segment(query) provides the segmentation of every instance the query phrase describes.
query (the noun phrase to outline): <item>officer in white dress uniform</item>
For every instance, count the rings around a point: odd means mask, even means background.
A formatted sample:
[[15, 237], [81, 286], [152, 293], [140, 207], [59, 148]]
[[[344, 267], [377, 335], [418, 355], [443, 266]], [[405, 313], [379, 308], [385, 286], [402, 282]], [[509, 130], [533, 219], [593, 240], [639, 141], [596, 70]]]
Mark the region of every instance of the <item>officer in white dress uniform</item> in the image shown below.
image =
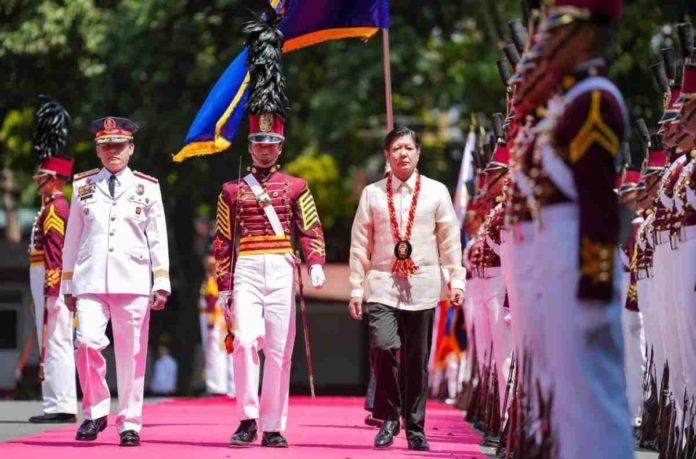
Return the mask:
[[95, 136], [97, 153], [104, 167], [75, 176], [63, 260], [63, 289], [66, 305], [77, 312], [78, 320], [76, 360], [80, 382], [84, 396], [82, 406], [85, 420], [77, 431], [76, 440], [94, 440], [106, 427], [110, 404], [110, 395], [106, 380], [106, 363], [101, 352], [109, 343], [105, 333], [110, 319], [114, 336], [119, 404], [116, 422], [122, 446], [137, 446], [142, 425], [142, 409], [148, 338], [149, 310], [163, 310], [170, 291], [167, 231], [160, 187], [156, 179], [128, 168], [128, 162], [134, 151], [133, 136], [139, 127], [128, 119], [109, 117], [92, 122], [91, 129]]

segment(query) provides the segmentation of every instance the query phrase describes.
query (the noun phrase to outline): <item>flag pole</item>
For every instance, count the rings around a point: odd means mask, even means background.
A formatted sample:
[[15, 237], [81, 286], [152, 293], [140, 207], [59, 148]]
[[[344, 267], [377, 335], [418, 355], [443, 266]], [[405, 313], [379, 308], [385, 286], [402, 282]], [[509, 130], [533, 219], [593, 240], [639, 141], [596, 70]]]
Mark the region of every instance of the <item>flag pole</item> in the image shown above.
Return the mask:
[[385, 88], [386, 113], [387, 125], [387, 131], [391, 131], [394, 127], [393, 118], [392, 95], [391, 75], [390, 66], [389, 28], [382, 28], [383, 55]]

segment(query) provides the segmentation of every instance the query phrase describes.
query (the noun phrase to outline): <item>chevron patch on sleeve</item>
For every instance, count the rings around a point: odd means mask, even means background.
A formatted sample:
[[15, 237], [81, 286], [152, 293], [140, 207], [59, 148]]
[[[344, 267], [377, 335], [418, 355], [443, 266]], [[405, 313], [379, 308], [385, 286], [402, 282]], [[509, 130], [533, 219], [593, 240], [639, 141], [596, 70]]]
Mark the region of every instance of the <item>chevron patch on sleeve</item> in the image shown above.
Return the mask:
[[299, 206], [302, 218], [303, 228], [305, 232], [312, 228], [316, 225], [320, 224], [320, 220], [313, 197], [309, 189], [306, 189], [299, 198]]
[[65, 221], [55, 213], [55, 206], [51, 205], [49, 209], [48, 213], [43, 223], [43, 228], [44, 234], [48, 234], [48, 232], [52, 229], [58, 232], [59, 234], [64, 235], [65, 229]]
[[218, 202], [216, 220], [216, 230], [224, 237], [229, 240], [232, 240], [231, 233], [230, 214], [230, 210], [229, 206], [225, 201], [221, 192], [218, 198]]

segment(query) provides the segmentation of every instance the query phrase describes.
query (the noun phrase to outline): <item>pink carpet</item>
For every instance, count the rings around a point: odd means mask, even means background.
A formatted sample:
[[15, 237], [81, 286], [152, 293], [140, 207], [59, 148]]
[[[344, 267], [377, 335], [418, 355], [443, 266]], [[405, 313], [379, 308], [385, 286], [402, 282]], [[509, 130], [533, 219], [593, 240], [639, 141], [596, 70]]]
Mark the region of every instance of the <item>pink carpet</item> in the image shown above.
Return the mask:
[[245, 449], [228, 447], [228, 440], [237, 423], [233, 401], [222, 397], [199, 399], [179, 399], [145, 406], [141, 448], [118, 448], [118, 436], [111, 415], [109, 427], [93, 442], [75, 442], [74, 435], [77, 425], [52, 429], [43, 433], [0, 444], [0, 459], [48, 458], [55, 459], [107, 459], [128, 457], [129, 459], [244, 458], [348, 458], [372, 459], [377, 458], [485, 458], [477, 446], [480, 438], [463, 419], [462, 414], [457, 410], [438, 402], [430, 402], [428, 406], [426, 428], [431, 447], [430, 453], [408, 451], [404, 434], [400, 433], [392, 447], [379, 451], [371, 446], [377, 430], [361, 423], [366, 413], [362, 410], [363, 399], [343, 397], [320, 397], [314, 400], [307, 397], [291, 397], [289, 413], [289, 427], [286, 434], [291, 447], [285, 450], [272, 450], [255, 445]]

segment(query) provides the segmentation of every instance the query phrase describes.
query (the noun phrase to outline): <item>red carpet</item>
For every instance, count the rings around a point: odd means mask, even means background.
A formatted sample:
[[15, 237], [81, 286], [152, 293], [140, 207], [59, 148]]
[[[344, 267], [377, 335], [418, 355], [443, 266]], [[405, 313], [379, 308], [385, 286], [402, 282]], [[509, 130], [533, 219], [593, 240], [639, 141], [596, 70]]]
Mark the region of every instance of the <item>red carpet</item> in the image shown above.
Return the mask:
[[247, 449], [230, 448], [227, 442], [237, 423], [233, 401], [220, 397], [211, 398], [174, 400], [145, 406], [141, 448], [118, 448], [118, 437], [111, 415], [109, 427], [93, 442], [77, 442], [73, 439], [77, 425], [54, 429], [0, 445], [0, 459], [42, 458], [59, 459], [109, 459], [126, 457], [130, 459], [237, 458], [352, 458], [368, 459], [379, 458], [485, 458], [477, 446], [480, 438], [463, 419], [461, 412], [438, 402], [429, 402], [426, 425], [427, 436], [431, 444], [431, 452], [409, 452], [404, 434], [400, 433], [392, 447], [378, 451], [371, 446], [377, 430], [361, 423], [366, 413], [362, 410], [363, 398], [321, 397], [314, 400], [307, 397], [291, 397], [289, 413], [289, 427], [286, 434], [291, 447], [285, 450], [272, 450], [255, 445]]

